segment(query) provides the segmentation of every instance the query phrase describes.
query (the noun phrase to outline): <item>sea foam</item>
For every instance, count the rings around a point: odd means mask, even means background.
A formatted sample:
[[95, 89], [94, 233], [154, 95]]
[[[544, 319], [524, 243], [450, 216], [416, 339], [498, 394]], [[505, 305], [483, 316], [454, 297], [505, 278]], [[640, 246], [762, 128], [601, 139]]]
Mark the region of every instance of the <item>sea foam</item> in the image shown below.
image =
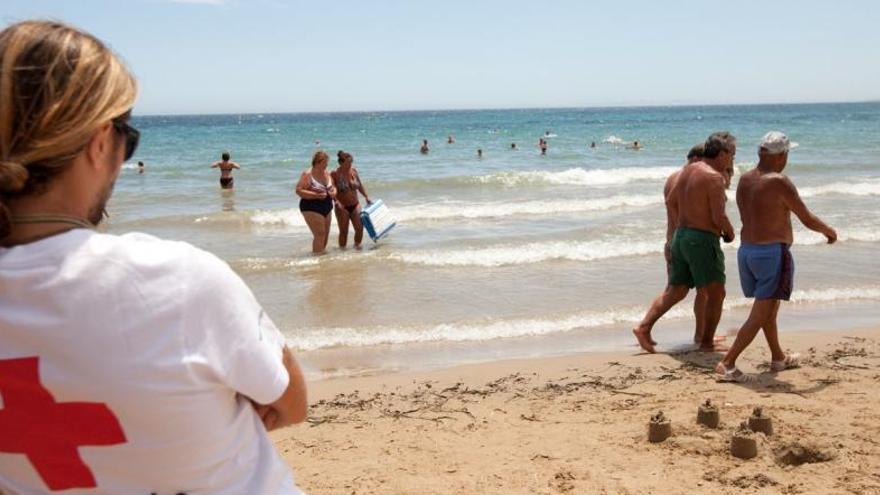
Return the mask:
[[563, 185], [576, 186], [608, 186], [621, 185], [636, 181], [663, 181], [680, 167], [633, 167], [631, 168], [597, 169], [571, 168], [563, 171], [546, 171], [542, 170], [530, 171], [505, 172], [475, 177], [471, 180], [484, 184], [499, 184], [510, 186], [529, 184]]
[[404, 251], [388, 254], [390, 259], [404, 263], [431, 266], [469, 266], [492, 267], [508, 265], [518, 265], [540, 263], [553, 260], [592, 261], [627, 256], [644, 255], [662, 251], [662, 242], [601, 241], [587, 241], [583, 242], [541, 242], [516, 245], [479, 248], [446, 250]]
[[799, 189], [799, 194], [803, 197], [809, 197], [830, 194], [836, 194], [860, 196], [880, 195], [880, 181], [854, 182], [836, 182], [820, 186], [804, 187]]
[[[650, 195], [618, 195], [601, 198], [562, 200], [539, 200], [512, 202], [475, 202], [453, 201], [412, 205], [390, 206], [399, 222], [411, 222], [436, 221], [456, 219], [486, 219], [525, 215], [537, 215], [550, 216], [562, 213], [574, 213], [596, 211], [604, 211], [618, 208], [651, 206], [662, 203], [662, 197], [659, 193]], [[250, 221], [254, 224], [264, 226], [281, 226], [306, 228], [302, 215], [296, 208], [273, 210], [259, 210], [251, 214]], [[198, 223], [208, 221], [207, 217], [201, 217], [194, 220]]]
[[[483, 341], [506, 338], [537, 336], [612, 325], [635, 324], [642, 318], [645, 308], [640, 305], [623, 308], [572, 314], [559, 317], [555, 315], [541, 318], [516, 319], [413, 326], [339, 327], [327, 327], [290, 330], [288, 341], [292, 346], [300, 350], [312, 350], [334, 347], [357, 347], [390, 344], [407, 344], [425, 342], [440, 342]], [[803, 304], [861, 300], [870, 301], [880, 301], [880, 286], [842, 287], [823, 289], [796, 290], [792, 295], [792, 304]], [[726, 301], [724, 306], [726, 310], [746, 308], [752, 304], [752, 299], [734, 298]], [[681, 306], [667, 313], [666, 318], [684, 318], [692, 316], [692, 309]]]

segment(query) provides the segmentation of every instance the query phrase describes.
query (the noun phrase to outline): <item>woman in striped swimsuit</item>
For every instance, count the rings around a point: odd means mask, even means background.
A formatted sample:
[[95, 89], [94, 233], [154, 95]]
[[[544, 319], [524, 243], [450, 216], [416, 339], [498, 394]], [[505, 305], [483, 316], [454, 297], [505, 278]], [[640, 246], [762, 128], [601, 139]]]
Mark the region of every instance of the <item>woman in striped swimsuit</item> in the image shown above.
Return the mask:
[[328, 155], [322, 151], [317, 151], [312, 157], [312, 166], [307, 170], [303, 172], [296, 186], [295, 192], [301, 199], [299, 205], [300, 210], [313, 236], [312, 250], [314, 254], [320, 254], [325, 251], [328, 240], [331, 221], [331, 213], [336, 192], [330, 173], [327, 171]]

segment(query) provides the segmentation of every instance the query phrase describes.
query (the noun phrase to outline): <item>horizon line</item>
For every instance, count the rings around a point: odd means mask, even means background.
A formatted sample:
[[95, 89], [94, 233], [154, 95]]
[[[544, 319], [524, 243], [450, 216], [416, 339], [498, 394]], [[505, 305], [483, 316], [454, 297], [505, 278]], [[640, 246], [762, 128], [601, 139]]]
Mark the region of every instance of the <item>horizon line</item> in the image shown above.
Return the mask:
[[658, 108], [718, 107], [776, 106], [852, 104], [880, 103], [880, 99], [868, 99], [866, 100], [816, 101], [757, 103], [712, 103], [708, 104], [692, 103], [668, 104], [632, 104], [581, 106], [553, 106], [513, 107], [451, 108], [443, 109], [433, 108], [398, 110], [377, 109], [369, 110], [340, 110], [318, 111], [269, 111], [229, 112], [179, 113], [134, 113], [134, 117], [190, 116], [259, 115], [317, 115], [340, 114], [396, 113], [451, 112], [484, 111], [548, 110], [572, 110]]

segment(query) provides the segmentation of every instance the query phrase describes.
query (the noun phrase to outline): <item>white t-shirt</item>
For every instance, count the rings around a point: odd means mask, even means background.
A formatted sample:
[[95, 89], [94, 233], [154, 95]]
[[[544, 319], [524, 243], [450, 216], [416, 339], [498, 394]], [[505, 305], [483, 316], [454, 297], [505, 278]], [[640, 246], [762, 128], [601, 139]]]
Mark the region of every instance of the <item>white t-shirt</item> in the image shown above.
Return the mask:
[[281, 359], [282, 337], [242, 280], [221, 260], [186, 243], [165, 241], [143, 234], [109, 235], [78, 229], [29, 244], [0, 250], [0, 490], [25, 494], [64, 490], [65, 494], [94, 493], [137, 494], [298, 494], [290, 468], [280, 459], [248, 398], [265, 405], [280, 398], [290, 379]]

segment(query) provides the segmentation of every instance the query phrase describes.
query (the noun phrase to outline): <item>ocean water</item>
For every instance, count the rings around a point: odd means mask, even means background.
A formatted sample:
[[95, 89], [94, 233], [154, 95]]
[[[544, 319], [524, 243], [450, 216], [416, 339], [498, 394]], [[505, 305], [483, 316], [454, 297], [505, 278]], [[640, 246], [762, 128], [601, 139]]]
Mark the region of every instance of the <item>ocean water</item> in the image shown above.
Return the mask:
[[[629, 331], [665, 282], [663, 180], [682, 164], [689, 148], [715, 130], [729, 130], [738, 137], [737, 175], [755, 165], [757, 140], [768, 130], [783, 130], [800, 146], [790, 153], [787, 171], [811, 209], [840, 231], [840, 242], [833, 247], [795, 222], [796, 294], [782, 311], [783, 329], [876, 325], [880, 320], [880, 265], [876, 260], [880, 235], [880, 103], [843, 104], [514, 110], [188, 116], [136, 116], [133, 124], [142, 131], [141, 147], [122, 173], [109, 206], [108, 232], [140, 231], [196, 244], [224, 258], [245, 280], [314, 374], [355, 373], [379, 369], [441, 366], [461, 362], [594, 350], [622, 349], [633, 344]], [[371, 197], [384, 199], [399, 221], [391, 236], [375, 244], [367, 238], [363, 250], [337, 249], [335, 219], [328, 254], [316, 258], [309, 253], [311, 237], [298, 210], [293, 185], [318, 147], [334, 157], [339, 148], [351, 152]], [[741, 297], [735, 262], [735, 245], [727, 246], [728, 306], [720, 328], [738, 327], [743, 321], [750, 302]], [[661, 344], [682, 345], [690, 337], [689, 301], [665, 318], [656, 333]], [[208, 167], [227, 149], [243, 168], [235, 173], [235, 191], [220, 191], [217, 170]], [[536, 141], [548, 134], [548, 154], [541, 157]], [[417, 152], [422, 139], [428, 139], [432, 150], [426, 157]], [[734, 200], [727, 208], [734, 225], [740, 224]], [[147, 163], [145, 175], [135, 173], [138, 159]], [[626, 146], [637, 139], [644, 148], [637, 151]]]

